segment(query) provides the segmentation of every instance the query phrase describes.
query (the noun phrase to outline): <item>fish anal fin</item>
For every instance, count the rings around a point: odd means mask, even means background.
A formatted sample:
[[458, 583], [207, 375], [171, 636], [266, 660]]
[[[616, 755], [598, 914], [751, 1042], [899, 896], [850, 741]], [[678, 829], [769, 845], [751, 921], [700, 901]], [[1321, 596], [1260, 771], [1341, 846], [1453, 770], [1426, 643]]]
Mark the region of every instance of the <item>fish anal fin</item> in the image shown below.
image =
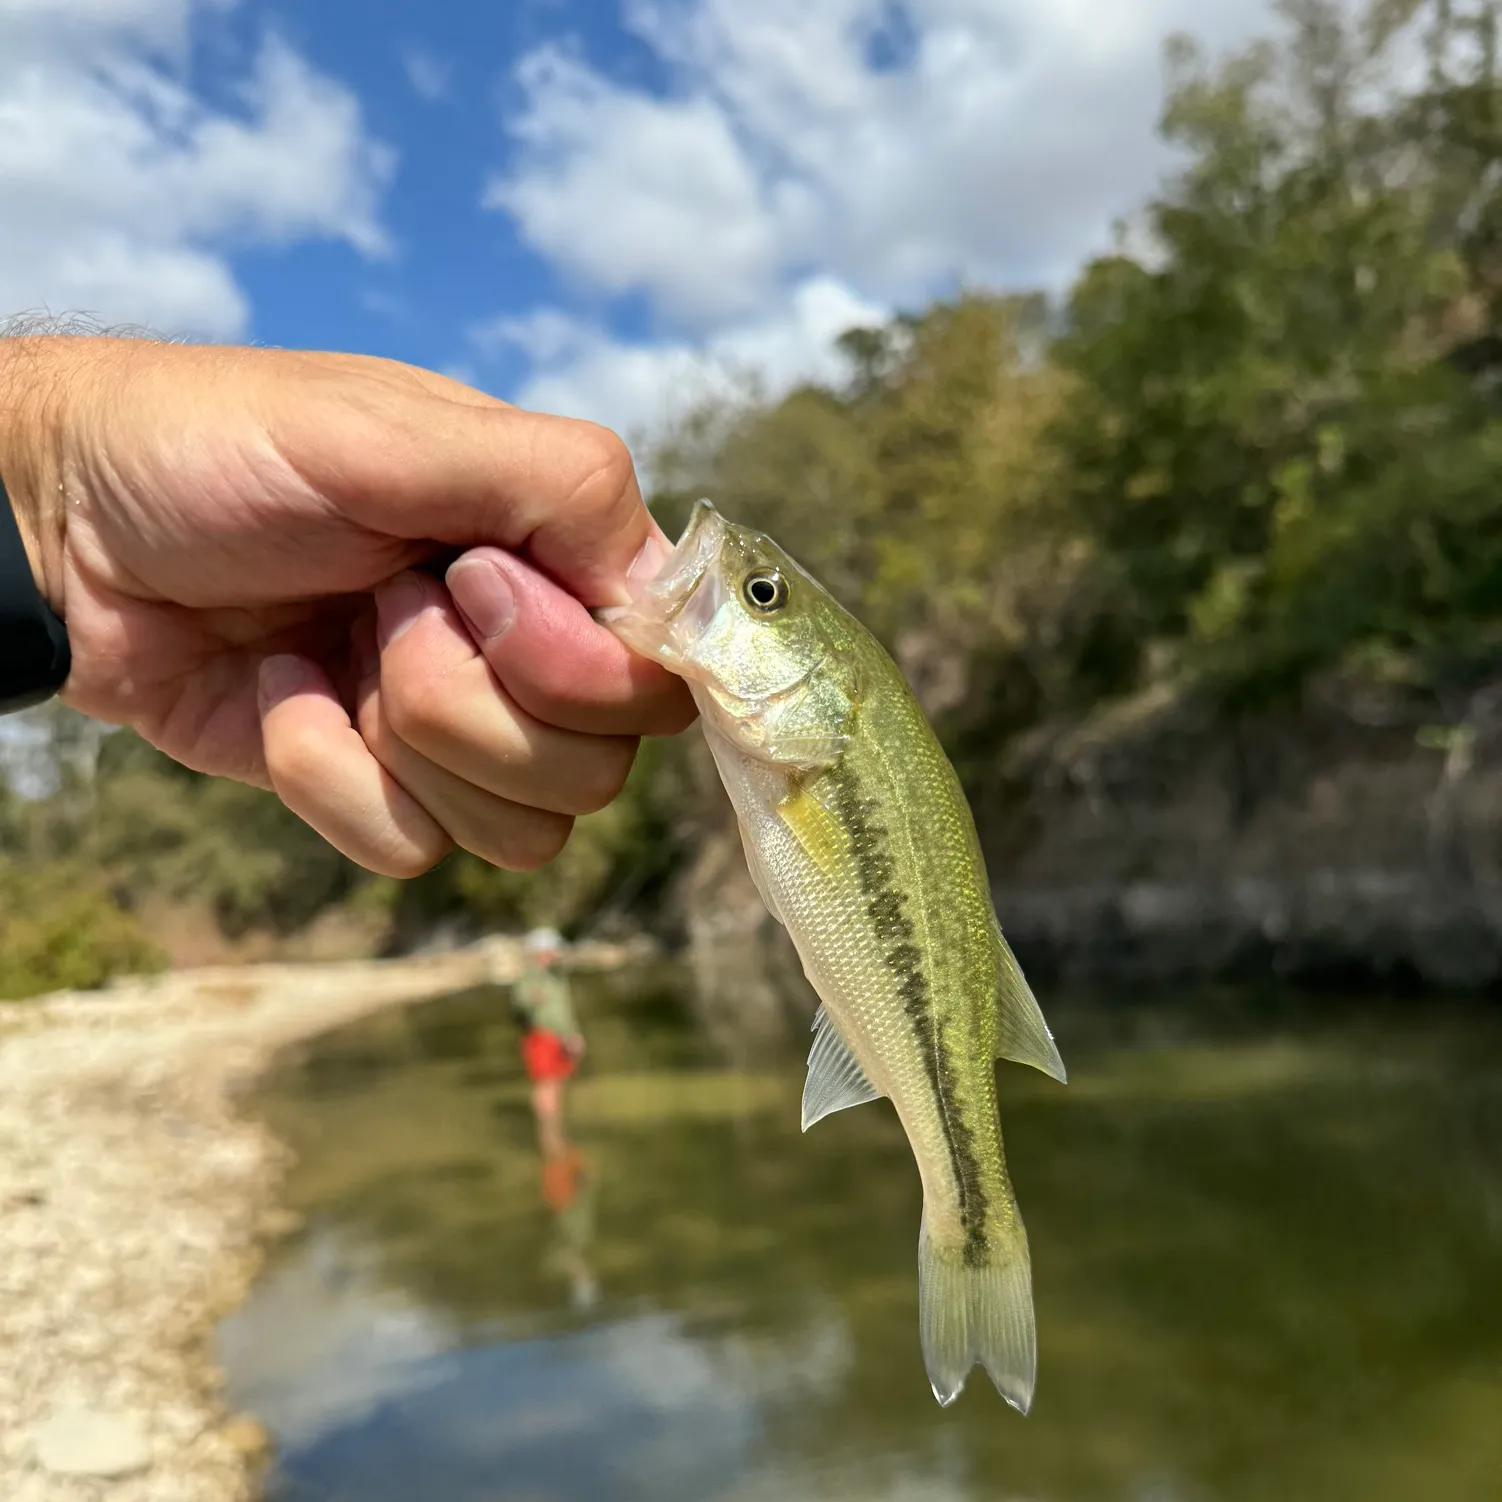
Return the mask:
[[786, 796], [776, 806], [778, 815], [819, 870], [826, 875], [834, 875], [847, 852], [848, 842], [841, 825], [832, 812], [803, 784], [795, 782]]
[[995, 935], [998, 983], [996, 1057], [1034, 1067], [1062, 1083], [1067, 1082], [1066, 1069], [1040, 1008], [1010, 948], [998, 930]]
[[816, 1015], [813, 1026], [814, 1038], [808, 1060], [808, 1070], [802, 1102], [802, 1130], [806, 1132], [809, 1128], [827, 1115], [880, 1098], [881, 1093], [873, 1086], [822, 1005]]

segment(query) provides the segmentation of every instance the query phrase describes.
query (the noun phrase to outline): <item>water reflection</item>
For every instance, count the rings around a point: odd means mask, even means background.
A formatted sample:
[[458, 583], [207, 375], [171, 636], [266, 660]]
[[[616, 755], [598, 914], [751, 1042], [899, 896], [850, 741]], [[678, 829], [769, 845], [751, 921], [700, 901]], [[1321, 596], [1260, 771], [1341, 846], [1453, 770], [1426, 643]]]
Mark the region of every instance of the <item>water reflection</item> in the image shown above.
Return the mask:
[[598, 1170], [578, 1146], [569, 1144], [561, 1152], [548, 1156], [542, 1164], [542, 1195], [554, 1218], [554, 1233], [543, 1265], [557, 1267], [567, 1280], [572, 1307], [583, 1312], [599, 1303], [600, 1290], [587, 1255], [594, 1233]]
[[1288, 999], [1206, 995], [1151, 1009], [1050, 1008], [1072, 1068], [1067, 1092], [1008, 1068], [1000, 1074], [1008, 1145], [1034, 1248], [1041, 1358], [1035, 1414], [1019, 1420], [981, 1383], [946, 1414], [927, 1395], [916, 1335], [917, 1178], [895, 1117], [882, 1103], [798, 1132], [799, 1050], [757, 1072], [727, 1069], [688, 1021], [678, 978], [668, 973], [592, 980], [580, 999], [591, 1051], [569, 1097], [574, 1157], [540, 1162], [514, 1024], [501, 993], [482, 991], [382, 1018], [323, 1043], [273, 1081], [264, 1109], [302, 1155], [291, 1193], [309, 1221], [222, 1336], [235, 1398], [261, 1414], [280, 1442], [276, 1499], [516, 1499], [731, 1502], [849, 1498], [1183, 1502], [1494, 1500], [1502, 1491], [1502, 1019], [1485, 1009], [1301, 1010]]

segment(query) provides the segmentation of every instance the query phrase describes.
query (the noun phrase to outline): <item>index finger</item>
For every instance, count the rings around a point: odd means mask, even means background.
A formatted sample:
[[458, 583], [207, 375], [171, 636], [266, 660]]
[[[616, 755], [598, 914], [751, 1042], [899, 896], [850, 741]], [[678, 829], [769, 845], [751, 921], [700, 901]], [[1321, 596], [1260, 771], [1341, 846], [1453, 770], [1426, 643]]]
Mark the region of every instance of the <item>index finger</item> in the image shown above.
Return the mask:
[[487, 542], [527, 556], [589, 608], [629, 603], [640, 584], [653, 576], [671, 548], [645, 506], [629, 451], [615, 432], [591, 422], [530, 412], [413, 380], [406, 367], [372, 359], [366, 367], [309, 360], [299, 381], [274, 380], [266, 393], [273, 409], [267, 425], [280, 452], [304, 480], [358, 523], [389, 536], [465, 548]]

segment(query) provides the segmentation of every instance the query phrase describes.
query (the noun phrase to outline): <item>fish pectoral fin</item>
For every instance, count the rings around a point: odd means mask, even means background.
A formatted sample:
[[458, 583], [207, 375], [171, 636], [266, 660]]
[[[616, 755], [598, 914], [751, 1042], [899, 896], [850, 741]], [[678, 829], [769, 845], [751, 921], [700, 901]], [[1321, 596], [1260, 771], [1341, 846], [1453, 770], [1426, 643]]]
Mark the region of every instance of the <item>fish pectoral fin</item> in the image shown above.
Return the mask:
[[996, 936], [998, 981], [996, 1057], [1032, 1066], [1062, 1083], [1067, 1083], [1066, 1069], [1040, 1008], [1010, 948], [998, 930]]
[[808, 1058], [808, 1071], [802, 1103], [802, 1130], [806, 1132], [809, 1128], [827, 1115], [881, 1098], [881, 1093], [869, 1081], [860, 1065], [828, 1015], [826, 1008], [820, 1006], [813, 1023], [814, 1040]]
[[826, 875], [833, 875], [844, 857], [849, 843], [837, 818], [805, 785], [795, 784], [786, 796], [776, 806], [777, 813], [818, 868]]

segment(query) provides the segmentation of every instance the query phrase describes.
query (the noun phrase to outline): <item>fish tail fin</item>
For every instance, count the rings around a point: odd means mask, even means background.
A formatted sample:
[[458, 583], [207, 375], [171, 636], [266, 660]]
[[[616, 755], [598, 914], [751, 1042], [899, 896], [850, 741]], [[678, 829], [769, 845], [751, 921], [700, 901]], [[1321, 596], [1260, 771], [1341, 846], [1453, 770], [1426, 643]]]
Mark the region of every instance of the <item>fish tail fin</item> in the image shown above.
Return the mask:
[[957, 1399], [974, 1364], [981, 1363], [1006, 1401], [1024, 1415], [1030, 1407], [1036, 1378], [1036, 1340], [1027, 1239], [1019, 1222], [1012, 1233], [992, 1233], [978, 1253], [962, 1244], [946, 1245], [930, 1238], [926, 1214], [920, 1230], [919, 1253], [920, 1333], [925, 1364], [934, 1395], [943, 1407]]

